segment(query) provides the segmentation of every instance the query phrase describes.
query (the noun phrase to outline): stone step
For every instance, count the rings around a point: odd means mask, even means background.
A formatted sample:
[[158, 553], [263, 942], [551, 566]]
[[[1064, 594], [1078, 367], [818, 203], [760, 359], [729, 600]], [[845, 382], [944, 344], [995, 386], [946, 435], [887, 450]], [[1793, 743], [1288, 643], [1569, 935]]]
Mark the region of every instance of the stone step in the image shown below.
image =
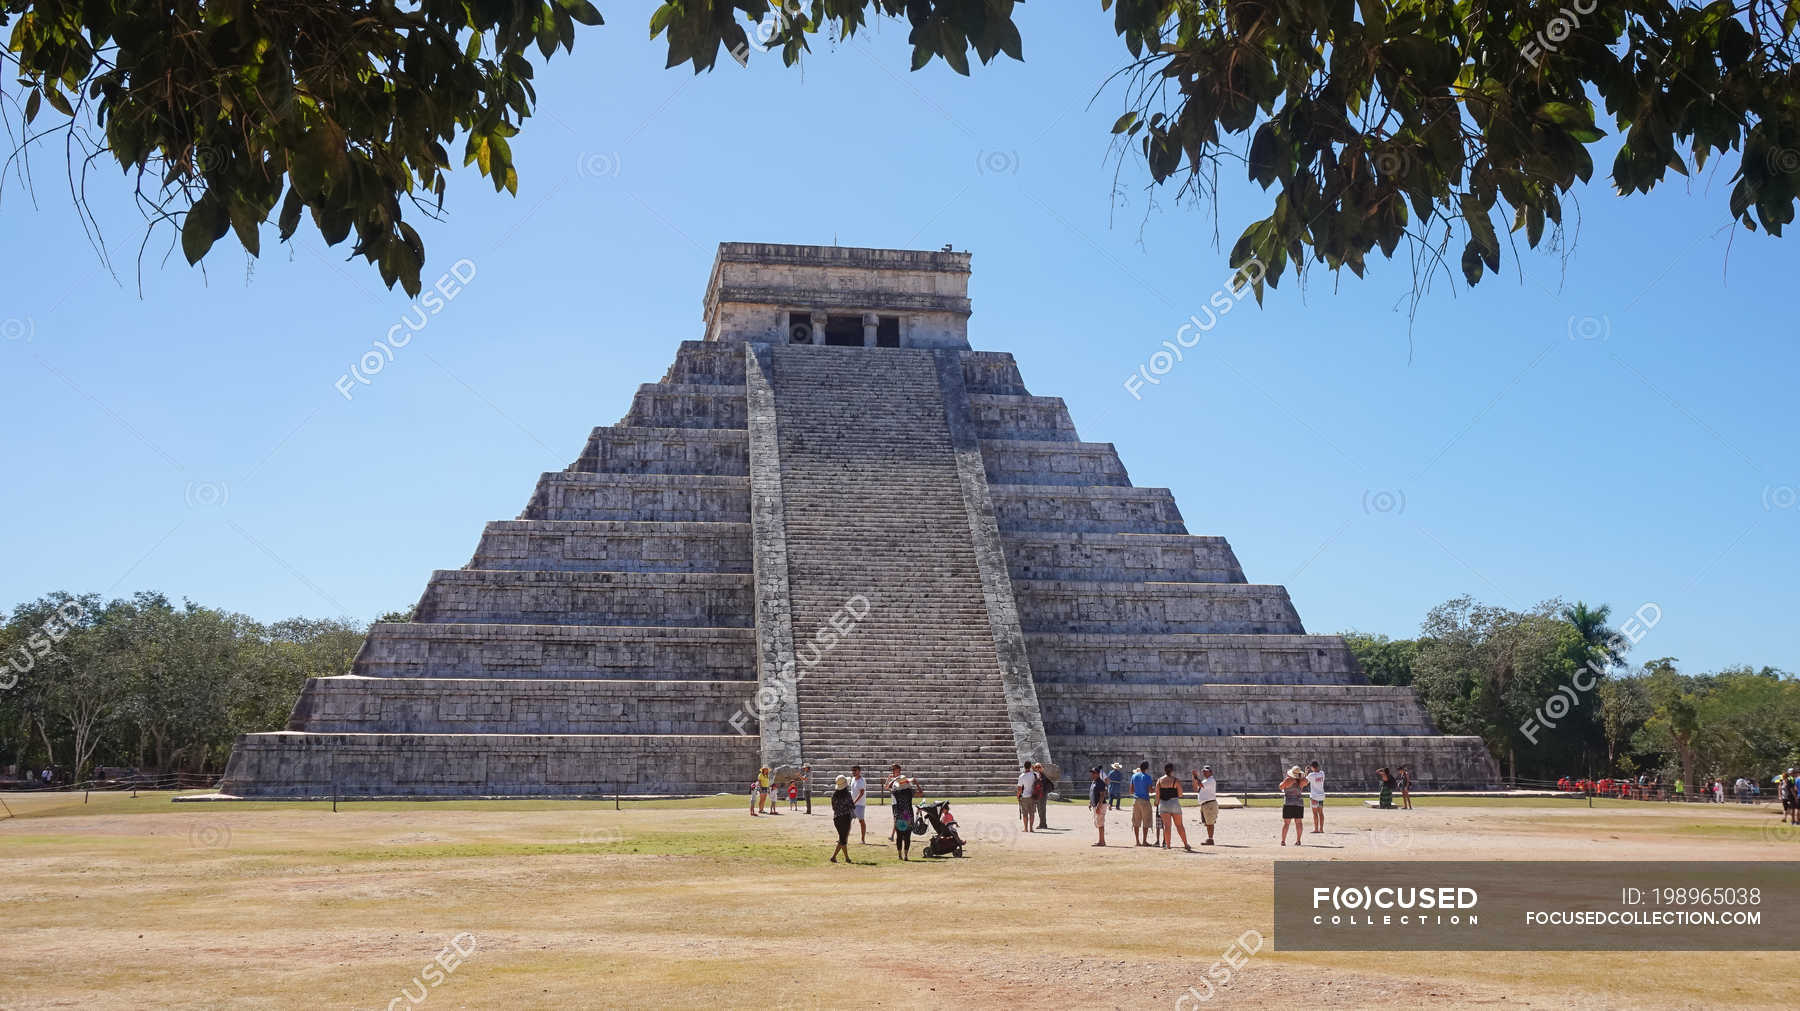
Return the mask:
[[741, 792], [760, 762], [756, 735], [546, 735], [310, 733], [278, 732], [242, 735], [237, 739], [220, 788], [221, 793], [251, 798], [324, 799], [333, 797], [566, 796], [630, 794], [708, 794], [722, 791]]
[[1435, 730], [1412, 688], [1363, 685], [1315, 686], [1103, 684], [1039, 684], [1038, 694], [1047, 731], [1075, 735], [1181, 735], [1207, 737], [1242, 735], [1430, 735]]
[[629, 411], [621, 421], [622, 425], [638, 427], [712, 429], [743, 429], [747, 427], [745, 391], [740, 387], [717, 385], [644, 384], [639, 387]]
[[714, 384], [742, 387], [747, 379], [742, 343], [690, 340], [679, 343], [675, 360], [662, 379], [663, 384], [698, 385]]
[[1066, 682], [1228, 684], [1366, 684], [1342, 638], [1335, 636], [1206, 634], [1119, 634], [1046, 631], [1026, 634], [1026, 642], [1034, 676], [1039, 684]]
[[682, 522], [749, 522], [749, 478], [743, 477], [654, 474], [597, 474], [570, 472], [544, 473], [519, 520]]
[[973, 423], [978, 437], [983, 440], [1008, 440], [1078, 442], [1079, 438], [1066, 406], [1061, 398], [1023, 395], [1005, 395], [970, 393], [968, 398]]
[[1133, 534], [1184, 534], [1188, 533], [1171, 494], [1167, 488], [1046, 486], [1042, 485], [989, 485], [996, 518], [1003, 536], [1029, 532], [1079, 532]]
[[747, 574], [632, 572], [560, 572], [462, 569], [435, 571], [417, 608], [417, 622], [597, 625], [682, 625], [712, 627], [753, 627], [754, 619], [753, 577]]
[[1052, 734], [1050, 747], [1064, 769], [1080, 769], [1120, 761], [1129, 769], [1147, 758], [1158, 771], [1165, 762], [1173, 762], [1181, 776], [1210, 763], [1222, 792], [1275, 790], [1288, 768], [1318, 760], [1327, 777], [1327, 790], [1374, 789], [1376, 768], [1407, 765], [1414, 774], [1415, 785], [1421, 789], [1486, 788], [1498, 781], [1498, 768], [1479, 737], [1427, 735], [1314, 736], [1273, 735], [1209, 737], [1136, 735], [1130, 736]]
[[1063, 441], [1042, 441], [1011, 439], [984, 439], [979, 443], [988, 483], [1003, 485], [1090, 486], [1131, 486], [1131, 481], [1112, 444]]
[[1037, 579], [1120, 582], [1138, 581], [1199, 582], [1246, 582], [1235, 554], [1225, 538], [1176, 534], [1130, 534], [1078, 532], [1016, 532], [1001, 536], [1011, 576], [1015, 579]]
[[749, 523], [512, 520], [488, 522], [469, 568], [556, 571], [637, 571], [747, 573], [753, 571]]
[[754, 630], [747, 628], [523, 625], [466, 623], [432, 624], [414, 622], [373, 624], [353, 666], [354, 673], [368, 677], [405, 677], [543, 679], [729, 680], [755, 682]]
[[581, 454], [567, 470], [588, 473], [652, 473], [727, 476], [746, 476], [748, 472], [748, 433], [741, 429], [665, 428], [627, 426], [607, 426], [593, 429]]
[[732, 717], [755, 695], [755, 686], [741, 681], [682, 681], [505, 679], [373, 678], [349, 676], [308, 679], [287, 729], [317, 733], [575, 734], [719, 734], [733, 731]]
[[1022, 627], [1028, 632], [1303, 634], [1304, 630], [1285, 588], [1277, 585], [1229, 583], [1080, 582], [1045, 580], [1014, 580], [1014, 586]]

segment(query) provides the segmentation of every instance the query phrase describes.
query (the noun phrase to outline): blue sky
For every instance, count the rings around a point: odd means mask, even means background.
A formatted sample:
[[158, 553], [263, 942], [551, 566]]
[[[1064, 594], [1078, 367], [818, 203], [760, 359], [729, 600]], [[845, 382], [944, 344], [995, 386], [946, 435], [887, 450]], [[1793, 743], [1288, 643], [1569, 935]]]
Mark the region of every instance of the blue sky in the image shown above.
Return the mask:
[[1745, 662], [1800, 669], [1794, 630], [1800, 477], [1790, 393], [1799, 360], [1790, 308], [1798, 247], [1723, 226], [1733, 159], [1647, 197], [1617, 198], [1603, 180], [1580, 191], [1573, 256], [1528, 252], [1471, 292], [1441, 277], [1409, 325], [1407, 266], [1375, 261], [1368, 280], [1316, 271], [1236, 309], [1138, 400], [1123, 385], [1225, 281], [1225, 250], [1268, 198], [1231, 169], [1216, 206], [1145, 192], [1142, 166], [1128, 159], [1116, 178], [1107, 136], [1123, 97], [1100, 86], [1124, 55], [1097, 3], [1020, 7], [1026, 63], [1000, 62], [961, 79], [940, 65], [908, 74], [904, 27], [890, 24], [847, 44], [822, 41], [799, 70], [766, 56], [700, 76], [668, 69], [633, 5], [620, 5], [539, 75], [539, 111], [514, 143], [520, 193], [503, 197], [471, 170], [453, 174], [445, 222], [424, 227], [430, 280], [467, 258], [475, 277], [348, 402], [332, 386], [409, 308], [409, 300], [309, 232], [252, 263], [223, 241], [200, 272], [158, 238], [137, 266], [143, 227], [115, 175], [102, 169], [89, 187], [113, 257], [110, 275], [81, 234], [54, 150], [38, 152], [35, 198], [9, 179], [0, 211], [0, 254], [10, 266], [0, 299], [5, 539], [0, 606], [61, 588], [118, 595], [149, 587], [270, 620], [298, 614], [365, 618], [415, 602], [431, 570], [465, 564], [485, 520], [516, 516], [540, 472], [565, 467], [595, 425], [617, 422], [637, 384], [658, 379], [680, 340], [700, 337], [700, 298], [717, 241], [736, 240], [965, 249], [973, 253], [974, 346], [1014, 352], [1034, 393], [1065, 397], [1084, 438], [1115, 443], [1136, 484], [1173, 487], [1191, 532], [1229, 536], [1251, 580], [1287, 584], [1309, 630], [1413, 634], [1427, 608], [1458, 593], [1520, 608], [1554, 595], [1632, 610], [1653, 601], [1664, 614], [1633, 657], [1678, 656], [1692, 671]]

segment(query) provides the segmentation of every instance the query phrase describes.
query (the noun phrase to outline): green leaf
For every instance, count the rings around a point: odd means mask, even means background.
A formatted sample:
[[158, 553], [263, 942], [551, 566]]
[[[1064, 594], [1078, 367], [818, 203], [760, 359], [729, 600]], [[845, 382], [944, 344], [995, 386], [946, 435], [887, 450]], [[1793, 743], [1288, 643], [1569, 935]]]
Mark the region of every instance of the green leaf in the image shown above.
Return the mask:
[[1564, 127], [1593, 127], [1592, 114], [1588, 109], [1560, 102], [1549, 102], [1538, 107], [1534, 112], [1534, 116]]
[[46, 85], [42, 92], [49, 103], [54, 109], [68, 116], [74, 116], [74, 110], [65, 96], [52, 85]]
[[279, 234], [280, 239], [285, 242], [293, 235], [298, 226], [304, 203], [298, 190], [290, 185], [281, 209], [278, 222]]
[[1137, 111], [1131, 111], [1123, 115], [1116, 120], [1110, 132], [1116, 134], [1124, 133], [1137, 122], [1139, 114]]
[[183, 252], [190, 265], [196, 263], [205, 256], [222, 231], [225, 216], [216, 196], [209, 190], [201, 195], [190, 208], [183, 224], [181, 237]]
[[26, 102], [24, 112], [24, 119], [27, 124], [31, 123], [37, 115], [41, 105], [42, 93], [37, 90], [32, 90]]
[[1477, 284], [1482, 276], [1483, 267], [1481, 254], [1474, 241], [1466, 244], [1461, 257], [1461, 265], [1466, 283], [1471, 287]]

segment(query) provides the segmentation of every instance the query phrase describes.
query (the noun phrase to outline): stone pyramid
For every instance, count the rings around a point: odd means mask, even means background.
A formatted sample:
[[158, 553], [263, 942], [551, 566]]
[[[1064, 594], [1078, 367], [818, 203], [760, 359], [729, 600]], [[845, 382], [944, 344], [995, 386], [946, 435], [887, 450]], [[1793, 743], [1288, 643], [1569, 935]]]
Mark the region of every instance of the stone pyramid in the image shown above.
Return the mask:
[[872, 776], [898, 760], [934, 794], [1009, 793], [1021, 759], [1052, 761], [1071, 771], [1114, 761], [1213, 765], [1225, 789], [1267, 789], [1288, 765], [1316, 759], [1341, 782], [1366, 782], [1375, 766], [1409, 764], [1421, 786], [1490, 786], [1499, 774], [1479, 738], [1438, 735], [1410, 688], [1369, 686], [1339, 636], [1307, 635], [1283, 586], [1248, 583], [1225, 538], [1190, 535], [1168, 489], [1134, 487], [1111, 444], [1082, 442], [1061, 399], [1030, 394], [1011, 355], [969, 349], [968, 253], [729, 243], [720, 245], [705, 299], [706, 340], [682, 342], [662, 382], [641, 386], [621, 423], [596, 429], [573, 465], [542, 477], [519, 519], [488, 523], [469, 565], [433, 573], [411, 622], [373, 625], [350, 676], [310, 679], [284, 732], [245, 735], [236, 743], [221, 792], [246, 797], [664, 794], [744, 791], [760, 766], [814, 765], [821, 783], [857, 762]]

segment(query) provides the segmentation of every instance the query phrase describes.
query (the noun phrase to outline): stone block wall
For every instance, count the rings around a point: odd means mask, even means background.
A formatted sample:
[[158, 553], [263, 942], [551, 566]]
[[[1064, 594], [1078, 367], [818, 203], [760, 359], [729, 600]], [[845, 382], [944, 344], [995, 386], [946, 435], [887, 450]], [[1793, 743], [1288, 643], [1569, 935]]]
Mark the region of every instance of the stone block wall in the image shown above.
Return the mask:
[[1033, 580], [1014, 583], [1023, 623], [1026, 632], [1173, 633], [1204, 633], [1296, 635], [1305, 632], [1284, 587], [1274, 585], [1211, 583], [1190, 584], [1077, 582]]
[[1005, 440], [989, 440], [980, 444], [989, 484], [1007, 485], [1090, 485], [1129, 486], [1131, 482], [1111, 443], [1047, 442]]
[[1244, 735], [1430, 735], [1434, 730], [1410, 688], [1361, 685], [1297, 686], [1220, 684], [1216, 685], [1118, 684], [1114, 683], [1046, 684], [1038, 690], [1046, 724], [1065, 734], [1080, 736], [1193, 736], [1210, 737]]
[[1012, 577], [1017, 580], [1037, 579], [1116, 582], [1132, 581], [1177, 582], [1245, 582], [1244, 574], [1228, 542], [1224, 538], [1183, 535], [1090, 533], [1046, 533], [1009, 533], [1003, 539]]
[[359, 653], [352, 671], [365, 677], [406, 678], [499, 678], [693, 680], [754, 681], [753, 631], [748, 628], [720, 628], [474, 624], [431, 624], [415, 622], [375, 624]]
[[991, 495], [1002, 535], [1024, 532], [1079, 532], [1157, 534], [1186, 534], [1186, 528], [1171, 493], [1165, 488], [1016, 485], [991, 485]]
[[642, 681], [371, 678], [352, 676], [310, 679], [301, 700], [307, 730], [320, 733], [515, 734], [663, 734], [712, 735], [735, 732], [730, 719], [746, 700], [754, 697], [755, 686], [742, 681], [646, 682]]
[[629, 427], [600, 427], [593, 430], [579, 458], [570, 466], [569, 471], [589, 473], [642, 473], [727, 476], [743, 476], [748, 474], [749, 453], [746, 432], [734, 429], [668, 429]]
[[681, 386], [677, 385], [646, 384], [640, 387], [622, 424], [629, 426], [657, 428], [740, 429], [746, 428], [746, 407], [742, 388], [708, 385]]
[[587, 796], [620, 794], [745, 793], [758, 762], [755, 735], [593, 735], [345, 734], [280, 732], [240, 737], [228, 765], [220, 791], [234, 795], [278, 798], [492, 796]]
[[513, 520], [488, 522], [469, 568], [484, 569], [579, 571], [634, 571], [748, 573], [752, 571], [750, 528], [748, 523], [657, 523], [618, 521]]
[[1041, 683], [1216, 684], [1354, 685], [1367, 683], [1342, 639], [1336, 636], [1195, 634], [1121, 634], [1044, 631], [1027, 636], [1035, 673]]
[[519, 519], [538, 520], [596, 520], [662, 522], [749, 522], [749, 478], [666, 474], [597, 474], [554, 472], [543, 475]]
[[592, 625], [750, 627], [754, 614], [752, 578], [745, 574], [635, 572], [563, 572], [488, 570], [441, 570], [434, 573], [418, 606], [415, 620], [426, 623], [553, 624]]
[[968, 399], [977, 437], [984, 440], [1011, 440], [1077, 442], [1078, 438], [1075, 427], [1065, 404], [1060, 398], [985, 394], [970, 394]]

